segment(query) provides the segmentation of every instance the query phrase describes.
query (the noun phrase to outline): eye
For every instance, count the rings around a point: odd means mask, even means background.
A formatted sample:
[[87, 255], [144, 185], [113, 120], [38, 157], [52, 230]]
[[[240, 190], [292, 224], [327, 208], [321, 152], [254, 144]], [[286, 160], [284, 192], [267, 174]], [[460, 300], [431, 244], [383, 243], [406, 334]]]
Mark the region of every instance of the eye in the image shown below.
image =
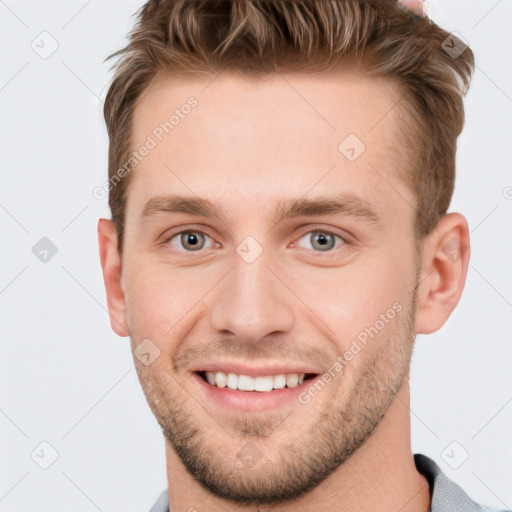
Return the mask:
[[192, 252], [199, 251], [205, 247], [207, 239], [212, 239], [207, 235], [199, 231], [187, 230], [171, 235], [162, 242], [162, 246], [167, 244], [174, 245], [173, 241], [178, 244], [178, 248], [172, 247], [179, 251]]
[[[336, 239], [338, 239], [345, 243], [345, 241], [342, 237], [331, 232], [326, 230], [315, 230], [309, 232], [302, 236], [299, 240], [305, 239], [306, 243], [310, 243], [310, 246], [314, 249], [320, 252], [326, 252], [330, 251], [336, 247]], [[302, 247], [305, 246], [298, 244]]]
[[[172, 234], [162, 241], [160, 245], [170, 245], [175, 250], [179, 252], [198, 252], [205, 248], [208, 240], [213, 241], [210, 236], [200, 231], [188, 229]], [[343, 243], [337, 245], [343, 245], [347, 243], [342, 237], [328, 230], [316, 229], [307, 233], [300, 238], [297, 245], [304, 248], [313, 249], [317, 252], [328, 252], [333, 250], [336, 246], [337, 239]], [[306, 240], [306, 246], [303, 244], [302, 240]], [[215, 243], [218, 248], [221, 244]], [[292, 248], [296, 244], [291, 244]]]

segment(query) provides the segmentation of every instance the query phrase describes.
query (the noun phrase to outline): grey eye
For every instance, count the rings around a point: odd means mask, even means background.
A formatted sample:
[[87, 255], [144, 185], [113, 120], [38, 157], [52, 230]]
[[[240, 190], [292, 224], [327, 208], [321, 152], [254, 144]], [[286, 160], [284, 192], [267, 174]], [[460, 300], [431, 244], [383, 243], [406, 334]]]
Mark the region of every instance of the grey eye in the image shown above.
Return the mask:
[[202, 233], [196, 232], [192, 232], [184, 232], [180, 234], [180, 241], [183, 247], [183, 248], [192, 250], [193, 251], [199, 250], [203, 248], [205, 243], [205, 237]]
[[312, 247], [321, 251], [329, 250], [334, 248], [336, 243], [335, 236], [331, 234], [320, 231], [314, 231], [309, 234]]

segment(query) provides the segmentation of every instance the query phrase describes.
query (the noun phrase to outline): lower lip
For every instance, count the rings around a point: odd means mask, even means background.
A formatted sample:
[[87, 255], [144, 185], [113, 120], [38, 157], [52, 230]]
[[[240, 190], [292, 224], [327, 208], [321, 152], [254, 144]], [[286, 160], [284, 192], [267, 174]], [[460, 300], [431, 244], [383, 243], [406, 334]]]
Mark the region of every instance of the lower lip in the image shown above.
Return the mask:
[[298, 395], [305, 390], [317, 380], [320, 376], [307, 380], [293, 388], [286, 388], [266, 392], [233, 390], [227, 387], [221, 388], [209, 384], [197, 373], [192, 374], [193, 379], [199, 387], [205, 402], [214, 404], [214, 406], [241, 412], [251, 412], [267, 411], [298, 402]]

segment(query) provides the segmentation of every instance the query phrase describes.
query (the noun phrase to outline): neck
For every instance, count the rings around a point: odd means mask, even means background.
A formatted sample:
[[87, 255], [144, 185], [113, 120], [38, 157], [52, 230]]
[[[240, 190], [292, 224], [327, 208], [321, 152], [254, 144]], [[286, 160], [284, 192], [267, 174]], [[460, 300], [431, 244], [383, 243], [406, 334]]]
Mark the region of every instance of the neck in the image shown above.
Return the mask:
[[295, 512], [299, 510], [315, 510], [343, 512], [385, 512], [392, 510], [403, 512], [428, 512], [431, 504], [431, 495], [427, 479], [417, 471], [411, 450], [409, 405], [410, 401], [409, 376], [406, 375], [399, 391], [374, 432], [358, 450], [329, 477], [311, 491], [301, 498], [292, 502], [275, 505], [253, 506], [241, 506], [212, 495], [200, 486], [186, 470], [171, 446], [166, 441], [166, 457], [170, 512], [198, 512], [204, 509], [213, 512], [227, 511], [232, 512], [275, 512]]

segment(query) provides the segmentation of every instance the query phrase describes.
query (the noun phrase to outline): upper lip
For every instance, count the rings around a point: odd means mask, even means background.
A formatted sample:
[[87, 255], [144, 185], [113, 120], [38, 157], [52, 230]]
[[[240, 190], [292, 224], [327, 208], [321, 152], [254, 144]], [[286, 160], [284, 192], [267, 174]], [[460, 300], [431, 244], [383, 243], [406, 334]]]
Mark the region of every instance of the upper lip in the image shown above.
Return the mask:
[[295, 362], [291, 362], [287, 363], [283, 362], [270, 362], [264, 363], [264, 362], [248, 364], [249, 363], [238, 361], [215, 361], [211, 360], [196, 365], [190, 370], [194, 372], [216, 372], [221, 371], [227, 374], [232, 373], [239, 375], [244, 375], [253, 377], [286, 374], [298, 374], [302, 373], [307, 374], [319, 374], [323, 372], [318, 366], [305, 363]]

